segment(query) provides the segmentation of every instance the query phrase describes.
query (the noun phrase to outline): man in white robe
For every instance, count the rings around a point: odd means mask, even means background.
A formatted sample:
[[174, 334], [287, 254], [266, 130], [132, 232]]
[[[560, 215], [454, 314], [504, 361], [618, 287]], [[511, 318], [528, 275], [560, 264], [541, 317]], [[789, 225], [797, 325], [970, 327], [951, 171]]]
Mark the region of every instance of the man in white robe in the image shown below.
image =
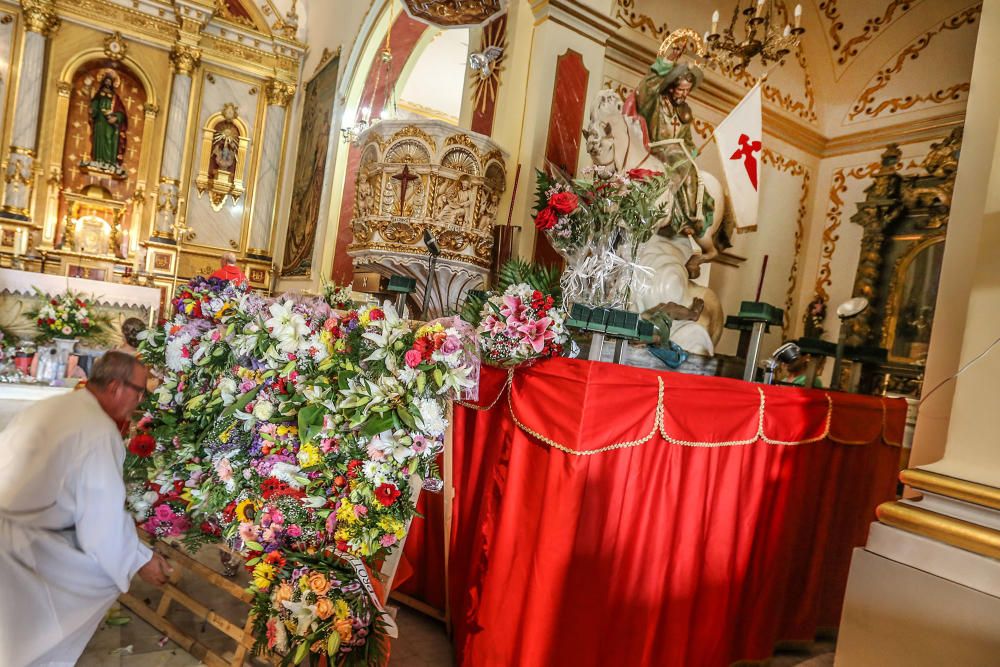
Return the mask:
[[0, 667], [74, 665], [117, 596], [127, 590], [134, 574], [157, 586], [164, 584], [171, 569], [163, 558], [139, 542], [134, 522], [125, 509], [125, 490], [122, 473], [125, 450], [116, 423], [132, 415], [145, 392], [146, 370], [135, 358], [120, 352], [110, 352], [95, 363], [86, 389], [40, 402], [18, 415], [0, 435]]

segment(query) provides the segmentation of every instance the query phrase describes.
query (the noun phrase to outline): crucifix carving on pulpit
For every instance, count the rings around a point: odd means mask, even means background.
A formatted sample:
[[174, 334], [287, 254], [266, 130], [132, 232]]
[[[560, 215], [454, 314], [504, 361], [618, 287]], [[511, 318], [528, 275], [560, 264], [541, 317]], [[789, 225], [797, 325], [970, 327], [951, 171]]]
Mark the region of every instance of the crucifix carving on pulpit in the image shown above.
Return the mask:
[[400, 173], [393, 176], [391, 178], [400, 182], [400, 192], [398, 208], [398, 215], [403, 216], [404, 214], [404, 206], [406, 198], [406, 194], [410, 181], [418, 180], [420, 176], [410, 173], [408, 165], [404, 165], [403, 169]]

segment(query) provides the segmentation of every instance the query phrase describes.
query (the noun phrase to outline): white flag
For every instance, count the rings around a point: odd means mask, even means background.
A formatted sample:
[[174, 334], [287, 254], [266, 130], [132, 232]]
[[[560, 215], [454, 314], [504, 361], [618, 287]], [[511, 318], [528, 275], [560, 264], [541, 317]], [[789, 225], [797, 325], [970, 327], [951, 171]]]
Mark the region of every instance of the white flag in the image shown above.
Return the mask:
[[713, 132], [719, 150], [733, 214], [739, 231], [752, 231], [757, 225], [760, 177], [762, 170], [762, 121], [761, 90], [758, 82]]

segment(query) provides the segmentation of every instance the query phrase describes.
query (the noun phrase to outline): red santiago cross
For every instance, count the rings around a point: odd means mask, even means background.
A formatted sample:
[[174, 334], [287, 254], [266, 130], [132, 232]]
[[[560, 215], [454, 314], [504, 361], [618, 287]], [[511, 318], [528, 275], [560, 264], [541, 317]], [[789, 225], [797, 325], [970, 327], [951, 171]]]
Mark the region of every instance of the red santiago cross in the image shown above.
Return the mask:
[[404, 214], [404, 205], [409, 182], [414, 180], [418, 180], [419, 176], [412, 174], [409, 170], [408, 165], [404, 165], [402, 172], [391, 177], [394, 180], [400, 181], [400, 194], [398, 210], [398, 215], [403, 216]]
[[750, 181], [756, 191], [758, 187], [757, 164], [757, 159], [753, 153], [761, 151], [761, 141], [756, 141], [750, 142], [749, 138], [747, 134], [741, 134], [738, 141], [740, 148], [734, 152], [730, 159], [733, 160], [743, 159], [745, 168], [748, 174]]

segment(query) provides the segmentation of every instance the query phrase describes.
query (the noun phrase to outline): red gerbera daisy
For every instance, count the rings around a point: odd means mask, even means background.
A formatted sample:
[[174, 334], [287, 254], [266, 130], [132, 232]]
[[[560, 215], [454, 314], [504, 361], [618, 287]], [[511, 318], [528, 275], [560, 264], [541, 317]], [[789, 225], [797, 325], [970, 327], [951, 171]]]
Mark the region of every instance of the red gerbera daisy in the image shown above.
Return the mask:
[[376, 499], [385, 507], [391, 506], [401, 494], [398, 488], [394, 485], [388, 483], [384, 483], [375, 490]]

